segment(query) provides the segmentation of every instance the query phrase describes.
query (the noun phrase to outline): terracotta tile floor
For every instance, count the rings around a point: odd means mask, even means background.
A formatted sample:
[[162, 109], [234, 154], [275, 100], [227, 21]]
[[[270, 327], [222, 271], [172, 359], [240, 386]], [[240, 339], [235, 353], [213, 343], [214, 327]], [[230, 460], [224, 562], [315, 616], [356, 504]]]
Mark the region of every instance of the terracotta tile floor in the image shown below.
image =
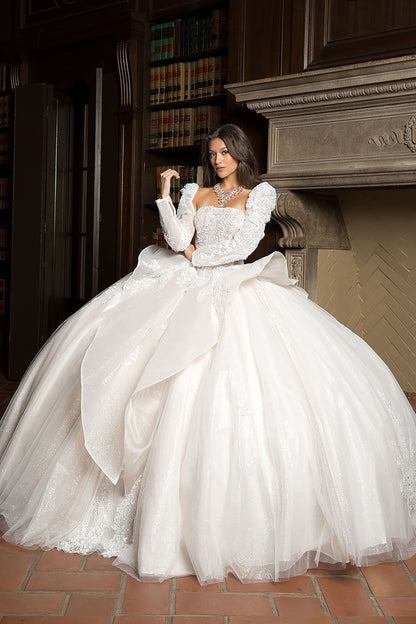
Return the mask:
[[[177, 578], [161, 583], [139, 583], [111, 565], [111, 561], [94, 554], [87, 556], [51, 551], [27, 551], [11, 545], [0, 539], [0, 624], [136, 624], [271, 624], [275, 622], [282, 624], [416, 624], [416, 556], [406, 562], [395, 562], [362, 569], [349, 566], [344, 571], [331, 573], [323, 569], [317, 569], [283, 583], [242, 584], [231, 576], [221, 584], [200, 587], [194, 577]], [[16, 384], [0, 377], [0, 410], [2, 411], [15, 390]]]

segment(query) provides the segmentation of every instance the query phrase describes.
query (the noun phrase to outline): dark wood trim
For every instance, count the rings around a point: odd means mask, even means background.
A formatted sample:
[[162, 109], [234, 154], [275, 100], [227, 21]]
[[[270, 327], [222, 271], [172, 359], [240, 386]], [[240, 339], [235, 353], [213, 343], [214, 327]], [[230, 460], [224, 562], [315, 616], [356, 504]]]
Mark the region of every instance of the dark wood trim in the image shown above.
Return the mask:
[[118, 176], [119, 180], [117, 230], [117, 276], [120, 277], [131, 271], [135, 264], [141, 237], [141, 212], [142, 192], [141, 185], [140, 156], [143, 152], [142, 122], [143, 108], [142, 98], [144, 61], [141, 51], [143, 43], [135, 38], [119, 45], [118, 55], [123, 60], [118, 63], [121, 88], [121, 106], [118, 114], [119, 124], [119, 141]]
[[102, 137], [103, 91], [103, 69], [97, 67], [92, 78], [90, 91], [92, 95], [89, 104], [89, 123], [88, 170], [90, 171], [87, 194], [87, 212], [88, 216], [87, 231], [89, 235], [87, 239], [87, 266], [90, 270], [86, 277], [87, 297], [88, 299], [98, 294], [99, 272], [99, 251], [100, 229], [101, 195], [101, 171]]
[[166, 5], [166, 0], [159, 1], [159, 8], [155, 7], [156, 3], [155, 0], [149, 0], [148, 13], [148, 19], [151, 21], [159, 21], [164, 19], [168, 19], [173, 16], [176, 17], [190, 13], [200, 11], [204, 9], [214, 8], [223, 4], [220, 0], [178, 0], [174, 3], [168, 0]]
[[229, 74], [228, 78], [229, 82], [242, 82], [245, 78], [244, 72], [245, 64], [245, 50], [246, 28], [246, 6], [247, 0], [230, 0], [230, 6], [229, 10], [232, 17], [229, 21], [229, 51], [228, 55], [229, 61]]
[[406, 27], [389, 27], [387, 23], [385, 29], [361, 34], [353, 33], [344, 37], [332, 38], [331, 31], [331, 11], [343, 11], [344, 7], [337, 5], [334, 9], [330, 4], [336, 0], [306, 0], [305, 27], [305, 44], [304, 69], [315, 69], [357, 62], [362, 62], [415, 53], [416, 23], [410, 23]]

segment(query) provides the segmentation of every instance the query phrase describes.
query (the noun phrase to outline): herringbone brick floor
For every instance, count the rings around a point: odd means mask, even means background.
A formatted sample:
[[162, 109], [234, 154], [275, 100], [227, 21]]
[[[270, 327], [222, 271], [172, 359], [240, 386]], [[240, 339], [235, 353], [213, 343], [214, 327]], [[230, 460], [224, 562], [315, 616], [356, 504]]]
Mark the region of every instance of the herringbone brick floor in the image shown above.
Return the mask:
[[[384, 624], [416, 624], [416, 556], [405, 562], [389, 563], [362, 569], [350, 566], [340, 573], [317, 569], [283, 583], [268, 583], [242, 584], [230, 575], [224, 583], [200, 587], [194, 577], [175, 578], [160, 584], [138, 582], [111, 565], [111, 561], [94, 554], [87, 556], [63, 553], [58, 551], [24, 550], [0, 540], [0, 624], [273, 624]], [[0, 382], [0, 405], [3, 410], [17, 385], [2, 378]]]

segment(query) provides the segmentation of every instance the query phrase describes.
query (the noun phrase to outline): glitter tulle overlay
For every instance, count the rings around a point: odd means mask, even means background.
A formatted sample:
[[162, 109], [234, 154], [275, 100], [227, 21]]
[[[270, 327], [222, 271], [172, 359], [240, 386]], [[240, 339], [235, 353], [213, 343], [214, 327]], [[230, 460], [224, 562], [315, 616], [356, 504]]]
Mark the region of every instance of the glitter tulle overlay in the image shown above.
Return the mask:
[[185, 249], [196, 232], [196, 251], [191, 263], [183, 254], [151, 246], [142, 251], [134, 272], [99, 295], [62, 325], [31, 364], [5, 416], [1, 431], [0, 509], [5, 539], [19, 544], [116, 557], [116, 564], [138, 578], [159, 581], [172, 576], [196, 574], [201, 584], [219, 581], [230, 571], [243, 581], [286, 578], [319, 564], [342, 566], [350, 561], [362, 565], [411, 556], [416, 552], [416, 428], [414, 414], [391, 372], [368, 345], [316, 305], [288, 276], [285, 258], [278, 252], [247, 265], [242, 262], [258, 243], [275, 202], [275, 190], [264, 182], [251, 192], [245, 214], [233, 208], [204, 207], [195, 212], [192, 201], [196, 185], [186, 185], [177, 214], [167, 199], [159, 202], [162, 225], [173, 249]]

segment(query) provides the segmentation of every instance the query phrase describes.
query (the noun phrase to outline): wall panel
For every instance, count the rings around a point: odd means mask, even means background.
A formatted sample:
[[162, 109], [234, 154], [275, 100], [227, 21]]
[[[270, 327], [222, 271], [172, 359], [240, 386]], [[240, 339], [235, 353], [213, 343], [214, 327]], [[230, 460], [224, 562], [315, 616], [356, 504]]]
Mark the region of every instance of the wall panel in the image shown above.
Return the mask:
[[416, 36], [416, 2], [402, 0], [306, 0], [306, 24], [307, 40], [305, 46], [304, 68], [315, 68], [403, 55], [414, 52]]

